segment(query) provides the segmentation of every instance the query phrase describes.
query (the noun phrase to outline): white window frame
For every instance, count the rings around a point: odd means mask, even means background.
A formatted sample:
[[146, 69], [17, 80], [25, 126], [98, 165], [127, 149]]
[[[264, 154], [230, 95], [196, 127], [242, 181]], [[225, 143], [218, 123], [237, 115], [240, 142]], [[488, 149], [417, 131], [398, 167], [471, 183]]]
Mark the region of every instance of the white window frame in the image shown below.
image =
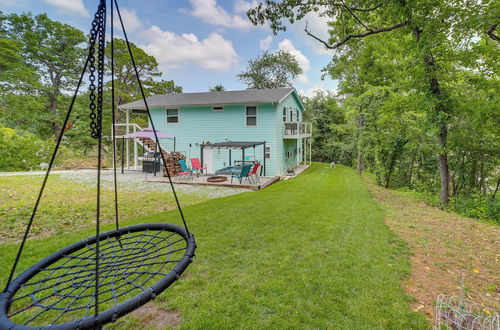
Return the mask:
[[[165, 111], [165, 116], [166, 124], [169, 125], [178, 125], [180, 122], [180, 108], [166, 108]], [[168, 118], [171, 117], [175, 117], [172, 115], [168, 116], [168, 110], [177, 110], [177, 122], [173, 123], [168, 122]]]
[[282, 112], [283, 112], [282, 114], [282, 118], [283, 122], [287, 122], [287, 108], [285, 107], [283, 107]]
[[[245, 105], [244, 108], [244, 117], [245, 127], [258, 127], [258, 105]], [[248, 107], [255, 107], [255, 121], [256, 121], [255, 125], [248, 125], [248, 122], [247, 117], [248, 119], [247, 110]], [[252, 115], [251, 117], [253, 117]]]
[[293, 122], [293, 109], [290, 109], [289, 114], [289, 121], [292, 122]]
[[212, 112], [224, 112], [224, 106], [213, 106], [212, 108]]
[[296, 110], [297, 122], [300, 122], [300, 112], [297, 108]]
[[[265, 145], [264, 153], [264, 157], [266, 160], [270, 160], [272, 159], [272, 155], [271, 150], [272, 152], [272, 147], [268, 145]], [[266, 158], [267, 155], [268, 155], [270, 156]], [[265, 150], [268, 149], [268, 151]]]

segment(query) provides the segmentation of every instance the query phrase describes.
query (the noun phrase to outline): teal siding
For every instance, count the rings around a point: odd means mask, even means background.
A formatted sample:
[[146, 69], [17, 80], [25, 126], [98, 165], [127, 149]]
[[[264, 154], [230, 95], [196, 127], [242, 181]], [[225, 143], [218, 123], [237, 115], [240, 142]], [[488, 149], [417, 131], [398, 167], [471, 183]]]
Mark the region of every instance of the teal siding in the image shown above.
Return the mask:
[[[283, 107], [299, 110], [299, 120], [302, 120], [302, 107], [292, 93], [279, 104], [257, 104], [257, 127], [246, 127], [245, 105], [233, 105], [225, 106], [222, 112], [212, 111], [212, 106], [179, 107], [179, 123], [173, 124], [166, 124], [166, 108], [152, 108], [151, 113], [156, 129], [162, 132], [170, 133], [176, 136], [176, 150], [185, 153], [187, 158], [200, 157], [200, 144], [204, 142], [214, 143], [228, 141], [266, 141], [266, 146], [271, 147], [271, 158], [266, 160], [266, 175], [270, 176], [286, 174], [286, 169], [295, 167], [301, 161], [300, 156], [302, 145], [301, 140], [283, 140], [283, 122], [282, 115]], [[225, 149], [213, 149], [213, 168], [216, 170], [229, 165], [229, 151]], [[250, 156], [263, 163], [263, 146], [257, 146], [254, 151], [253, 148], [246, 149], [246, 156]], [[169, 150], [173, 150], [173, 141], [166, 139], [162, 139], [161, 144]], [[232, 150], [232, 161], [242, 158], [240, 150]], [[294, 155], [287, 160], [285, 156], [288, 150]], [[297, 121], [295, 112], [292, 118]], [[287, 113], [287, 122], [291, 119]]]
[[[278, 146], [277, 150], [281, 158], [279, 166], [281, 175], [286, 174], [287, 169], [293, 168], [302, 161], [301, 157], [302, 145], [302, 139], [283, 139], [284, 122], [283, 121], [283, 109], [286, 108], [286, 121], [290, 123], [290, 111], [293, 112], [293, 122], [302, 121], [303, 117], [303, 109], [295, 97], [292, 93], [279, 104], [277, 108], [277, 117], [280, 141], [277, 141]], [[287, 159], [285, 154], [288, 152], [292, 152], [292, 156]], [[297, 109], [299, 112], [299, 118], [296, 117]]]
[[[266, 159], [266, 175], [280, 175], [280, 168], [281, 160], [274, 155], [277, 141], [276, 116], [276, 106], [272, 104], [258, 104], [257, 109], [257, 127], [246, 127], [245, 105], [235, 105], [225, 106], [223, 112], [213, 112], [211, 106], [179, 107], [179, 124], [166, 124], [165, 108], [152, 108], [151, 112], [156, 129], [162, 132], [170, 133], [176, 136], [176, 151], [183, 151], [188, 158], [196, 157], [201, 158], [199, 145], [203, 142], [223, 142], [227, 140], [238, 141], [266, 141], [273, 153], [270, 159]], [[228, 165], [228, 149], [213, 149], [213, 166], [215, 170]], [[255, 151], [255, 159], [263, 163], [263, 146], [256, 146]], [[162, 145], [168, 149], [173, 151], [173, 141], [166, 139], [161, 139]], [[241, 151], [232, 149], [232, 160], [241, 159]], [[254, 156], [254, 148], [250, 148], [245, 150], [247, 156]]]

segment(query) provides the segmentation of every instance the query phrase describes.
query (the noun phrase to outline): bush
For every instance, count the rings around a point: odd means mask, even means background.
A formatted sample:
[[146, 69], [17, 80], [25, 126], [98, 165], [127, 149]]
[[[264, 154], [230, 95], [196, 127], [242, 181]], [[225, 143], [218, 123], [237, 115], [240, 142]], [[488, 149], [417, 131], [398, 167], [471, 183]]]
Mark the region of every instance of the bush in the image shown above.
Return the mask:
[[53, 150], [54, 142], [50, 140], [43, 140], [31, 133], [19, 129], [15, 130], [7, 127], [0, 126], [0, 171], [15, 171], [38, 170], [41, 168], [41, 164], [49, 162], [51, 150]]
[[493, 220], [500, 224], [500, 201], [492, 198], [486, 195], [474, 194], [469, 195], [462, 195], [454, 197], [450, 199], [449, 208], [454, 211], [465, 216], [487, 220]]

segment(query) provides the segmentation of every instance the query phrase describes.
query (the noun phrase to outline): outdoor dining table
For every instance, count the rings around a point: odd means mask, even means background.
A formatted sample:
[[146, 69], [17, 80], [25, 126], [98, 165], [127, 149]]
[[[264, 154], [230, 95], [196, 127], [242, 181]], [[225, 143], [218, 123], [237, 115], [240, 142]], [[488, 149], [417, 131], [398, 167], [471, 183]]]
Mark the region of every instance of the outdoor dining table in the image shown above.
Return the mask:
[[215, 174], [220, 175], [222, 174], [227, 175], [237, 174], [241, 173], [242, 167], [243, 166], [230, 166], [217, 170], [215, 173]]

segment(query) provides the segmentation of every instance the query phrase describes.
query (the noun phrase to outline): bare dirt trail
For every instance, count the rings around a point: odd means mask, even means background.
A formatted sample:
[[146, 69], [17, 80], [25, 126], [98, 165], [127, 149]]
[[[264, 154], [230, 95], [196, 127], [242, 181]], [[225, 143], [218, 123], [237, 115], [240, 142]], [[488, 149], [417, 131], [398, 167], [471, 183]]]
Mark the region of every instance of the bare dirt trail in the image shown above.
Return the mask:
[[412, 270], [404, 285], [406, 291], [416, 299], [411, 305], [414, 310], [425, 313], [429, 319], [434, 319], [436, 298], [440, 294], [446, 294], [460, 296], [461, 288], [461, 269], [465, 279], [465, 294], [467, 298], [500, 311], [500, 226], [462, 217], [456, 214], [443, 211], [419, 201], [412, 197], [405, 194], [385, 189], [375, 185], [371, 180], [365, 177], [365, 182], [375, 200], [381, 203], [386, 211], [385, 221], [390, 228], [401, 236], [409, 245], [412, 253], [411, 260]]

